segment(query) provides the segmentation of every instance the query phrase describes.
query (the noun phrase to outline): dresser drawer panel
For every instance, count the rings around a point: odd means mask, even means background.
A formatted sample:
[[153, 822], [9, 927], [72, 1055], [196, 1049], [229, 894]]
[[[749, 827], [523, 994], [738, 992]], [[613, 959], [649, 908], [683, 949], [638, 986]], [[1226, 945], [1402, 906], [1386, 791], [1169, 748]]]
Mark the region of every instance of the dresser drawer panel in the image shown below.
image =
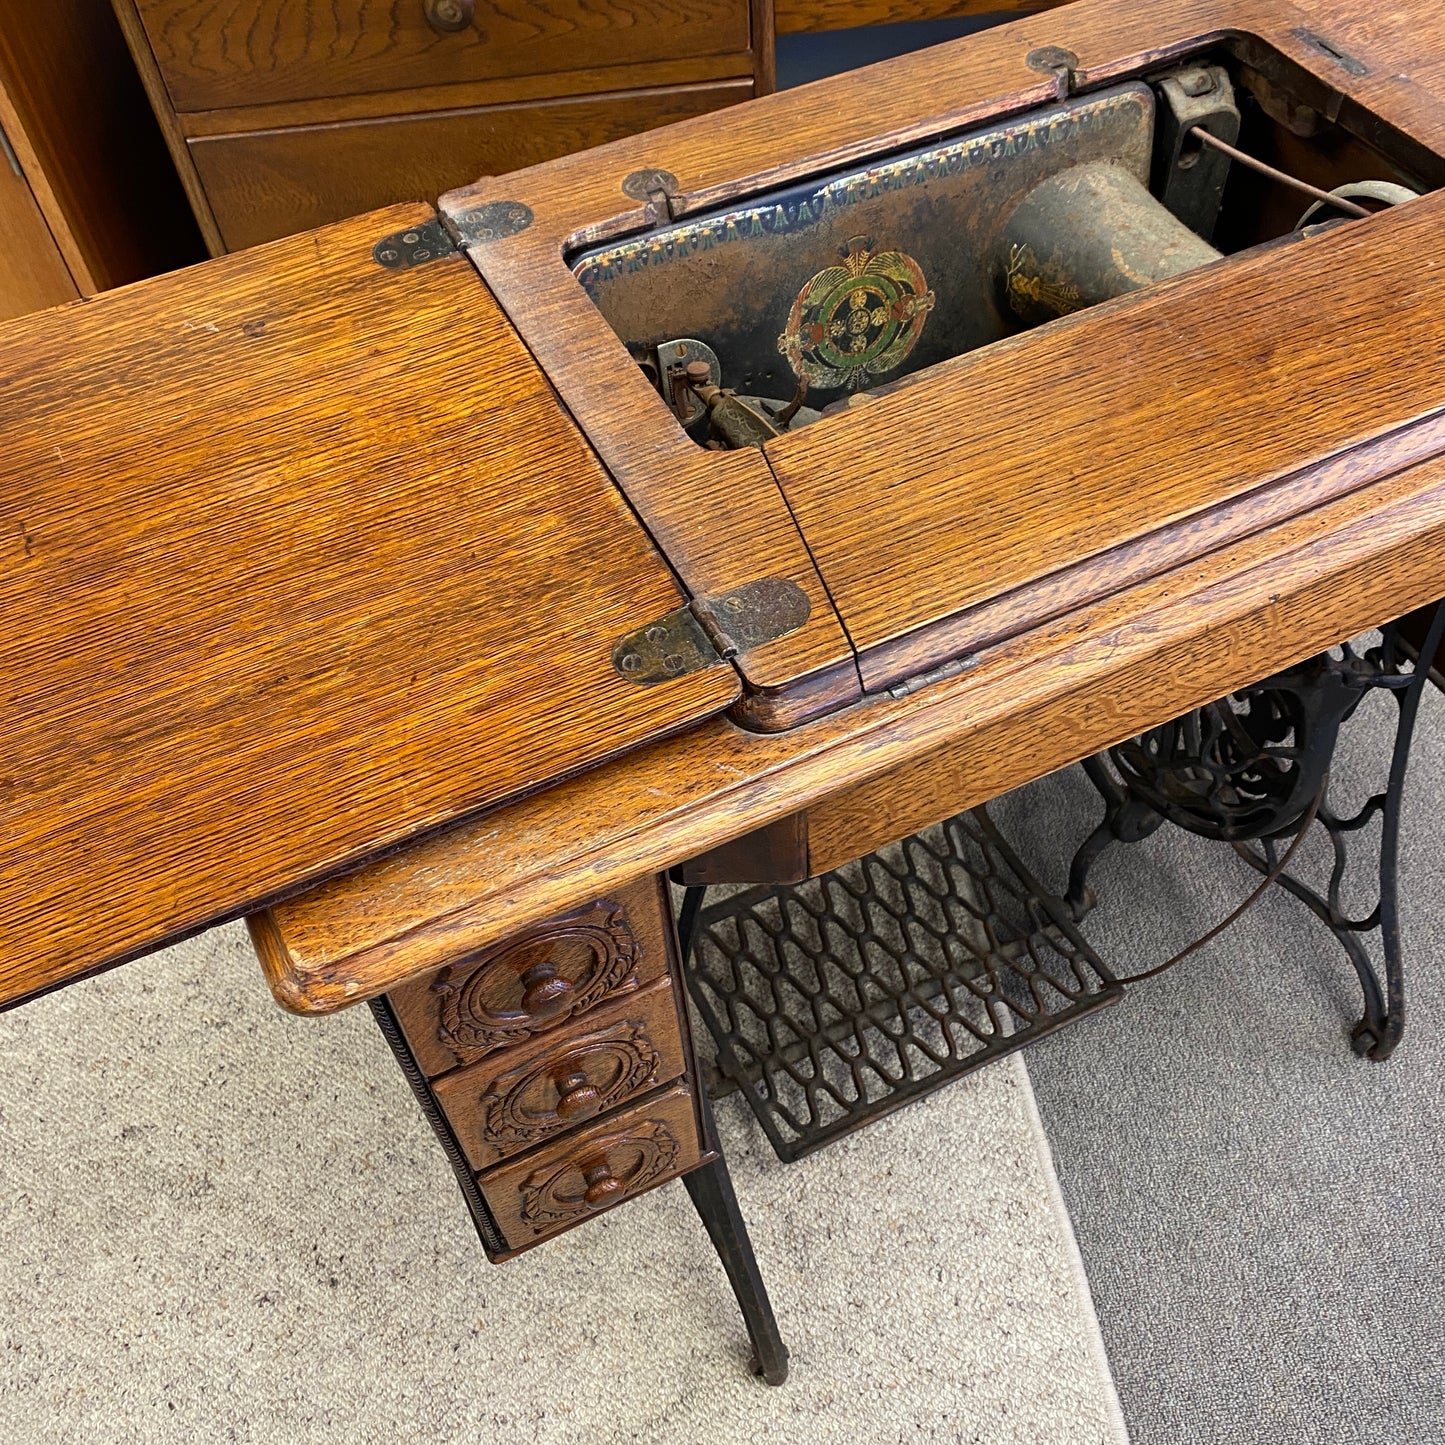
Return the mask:
[[754, 91], [751, 78], [520, 105], [498, 106], [320, 126], [308, 126], [193, 139], [188, 146], [227, 250], [237, 250], [403, 200], [437, 196], [486, 174], [500, 174], [749, 99]]
[[692, 1098], [686, 1086], [678, 1085], [647, 1101], [480, 1175], [478, 1184], [510, 1248], [519, 1249], [564, 1230], [620, 1202], [690, 1170], [703, 1159]]
[[501, 944], [398, 987], [389, 997], [420, 1066], [430, 1078], [527, 1042], [666, 975], [669, 926], [655, 881], [649, 880], [520, 933]]
[[435, 1082], [434, 1091], [473, 1167], [480, 1169], [535, 1146], [683, 1075], [685, 1062], [681, 1027], [671, 983], [664, 981], [580, 1017], [524, 1046], [511, 1048]]
[[136, 0], [141, 22], [175, 108], [183, 112], [354, 94], [746, 51], [751, 43], [747, 0]]

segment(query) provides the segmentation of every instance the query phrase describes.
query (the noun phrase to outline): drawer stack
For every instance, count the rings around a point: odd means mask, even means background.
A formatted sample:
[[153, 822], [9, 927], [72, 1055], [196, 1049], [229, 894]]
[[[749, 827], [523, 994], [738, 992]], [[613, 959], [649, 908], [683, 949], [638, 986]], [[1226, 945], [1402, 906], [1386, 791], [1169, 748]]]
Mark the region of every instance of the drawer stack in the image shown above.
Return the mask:
[[403, 200], [429, 199], [488, 174], [498, 174], [741, 101], [771, 87], [771, 33], [757, 0], [351, 0], [113, 0], [213, 254], [245, 247]]
[[684, 1174], [709, 1158], [699, 1126], [684, 1005], [667, 902], [661, 883], [649, 879], [402, 986], [387, 1001], [430, 1096], [452, 1135], [505, 1246], [493, 1256], [511, 1255], [668, 1179]]

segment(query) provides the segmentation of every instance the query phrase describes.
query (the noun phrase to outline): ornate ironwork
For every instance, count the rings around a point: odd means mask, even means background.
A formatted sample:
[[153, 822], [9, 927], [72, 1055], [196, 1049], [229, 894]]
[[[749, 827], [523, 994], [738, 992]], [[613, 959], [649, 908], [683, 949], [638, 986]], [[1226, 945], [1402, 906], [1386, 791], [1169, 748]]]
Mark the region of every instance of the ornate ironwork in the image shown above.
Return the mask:
[[700, 1013], [717, 1043], [720, 1069], [742, 1090], [780, 1158], [790, 1161], [1119, 997], [1120, 989], [1070, 921], [1061, 900], [1044, 893], [980, 809], [802, 884], [750, 889], [705, 905], [701, 886], [689, 890], [681, 921], [684, 950], [692, 953], [687, 979]]
[[[1066, 901], [1075, 920], [1082, 919], [1096, 902], [1087, 877], [1099, 856], [1116, 842], [1137, 842], [1168, 822], [1206, 838], [1227, 841], [1256, 870], [1267, 875], [1279, 869], [1281, 841], [1317, 823], [1328, 838], [1333, 862], [1323, 893], [1286, 870], [1274, 880], [1325, 923], [1344, 948], [1358, 976], [1364, 998], [1364, 1014], [1350, 1035], [1356, 1053], [1383, 1061], [1399, 1043], [1404, 1023], [1404, 983], [1397, 900], [1399, 823], [1408, 759], [1420, 700], [1445, 623], [1442, 606], [1413, 665], [1403, 652], [1395, 623], [1385, 626], [1379, 643], [1361, 652], [1346, 643], [1086, 760], [1084, 768], [1105, 802], [1105, 817], [1074, 856]], [[1342, 727], [1369, 693], [1386, 689], [1399, 705], [1387, 785], [1350, 816], [1339, 814], [1329, 803], [1329, 771]], [[1349, 840], [1381, 818], [1377, 902], [1368, 912], [1352, 915], [1342, 900]], [[1379, 931], [1384, 981], [1362, 939]], [[1315, 797], [1323, 797], [1314, 818], [1308, 812]]]

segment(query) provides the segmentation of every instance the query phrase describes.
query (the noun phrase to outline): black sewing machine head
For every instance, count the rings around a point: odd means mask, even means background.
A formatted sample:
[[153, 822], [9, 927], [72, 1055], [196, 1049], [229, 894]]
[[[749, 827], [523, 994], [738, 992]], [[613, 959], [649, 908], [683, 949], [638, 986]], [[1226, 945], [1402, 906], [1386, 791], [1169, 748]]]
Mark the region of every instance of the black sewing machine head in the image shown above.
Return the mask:
[[[1257, 104], [1225, 65], [1208, 56], [1150, 79], [1116, 86], [777, 190], [570, 257], [574, 274], [690, 434], [710, 446], [752, 446], [940, 362], [1042, 322], [1208, 264], [1223, 254], [1212, 242], [1226, 212], [1258, 212], [1259, 167], [1238, 151], [1242, 107]], [[1346, 189], [1336, 203], [1295, 198], [1299, 219], [1277, 235], [1366, 213], [1359, 200], [1389, 205], [1412, 197], [1426, 183], [1382, 158], [1385, 180]], [[1247, 220], [1233, 224], [1225, 249], [1237, 250], [1270, 238]]]

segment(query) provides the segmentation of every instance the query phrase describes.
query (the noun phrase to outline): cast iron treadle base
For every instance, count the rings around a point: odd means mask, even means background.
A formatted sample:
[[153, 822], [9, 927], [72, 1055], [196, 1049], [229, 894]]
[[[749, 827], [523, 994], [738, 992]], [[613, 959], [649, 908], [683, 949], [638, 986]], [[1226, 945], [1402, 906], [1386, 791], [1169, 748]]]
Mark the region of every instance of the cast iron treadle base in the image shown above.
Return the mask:
[[741, 1088], [780, 1159], [789, 1162], [1119, 997], [1123, 990], [1081, 937], [1061, 901], [1044, 893], [980, 808], [803, 884], [752, 888], [699, 907], [702, 889], [691, 889], [681, 925], [690, 991], [716, 1043], [721, 1072]]

